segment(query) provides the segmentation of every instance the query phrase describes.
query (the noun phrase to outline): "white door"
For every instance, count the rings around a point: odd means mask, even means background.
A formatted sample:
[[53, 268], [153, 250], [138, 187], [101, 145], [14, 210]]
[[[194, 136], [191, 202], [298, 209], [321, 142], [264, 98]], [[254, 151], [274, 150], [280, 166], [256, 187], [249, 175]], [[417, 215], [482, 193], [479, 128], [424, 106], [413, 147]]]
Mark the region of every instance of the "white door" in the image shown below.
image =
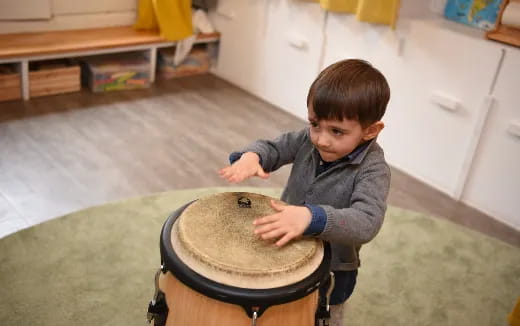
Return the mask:
[[461, 185], [465, 180], [465, 168], [472, 155], [472, 147], [480, 115], [485, 106], [485, 100], [488, 95], [501, 55], [500, 48], [493, 42], [486, 41], [482, 35], [473, 35], [430, 23], [418, 22], [412, 25], [410, 33], [406, 40], [400, 61], [391, 72], [392, 101], [385, 118], [387, 127], [383, 132], [381, 138], [386, 155], [390, 163], [400, 169], [450, 195], [457, 196]]
[[509, 48], [506, 53], [503, 64], [499, 74], [493, 95], [495, 103], [489, 114], [489, 120], [485, 127], [466, 189], [463, 195], [463, 200], [487, 213], [520, 230], [520, 92], [520, 50]]

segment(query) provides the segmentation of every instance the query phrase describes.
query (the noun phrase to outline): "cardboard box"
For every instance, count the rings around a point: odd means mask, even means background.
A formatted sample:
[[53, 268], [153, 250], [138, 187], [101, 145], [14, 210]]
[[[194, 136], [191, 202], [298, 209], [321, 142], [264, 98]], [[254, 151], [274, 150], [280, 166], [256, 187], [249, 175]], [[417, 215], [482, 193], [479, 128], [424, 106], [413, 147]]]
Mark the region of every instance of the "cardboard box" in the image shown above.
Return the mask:
[[12, 67], [6, 65], [1, 67], [0, 72], [0, 101], [5, 101], [21, 99], [22, 96], [21, 91], [21, 79], [20, 74], [16, 72]]
[[208, 73], [211, 65], [210, 53], [206, 47], [199, 46], [195, 46], [186, 57], [179, 65], [175, 65], [174, 62], [175, 48], [163, 49], [159, 51], [158, 59], [158, 67], [159, 77], [163, 79], [167, 79], [180, 77], [201, 74]]
[[40, 64], [37, 70], [29, 71], [29, 89], [30, 97], [35, 97], [59, 94], [74, 92], [81, 90], [81, 83], [80, 74], [81, 70], [79, 65], [70, 65], [72, 66], [49, 64], [50, 65]]

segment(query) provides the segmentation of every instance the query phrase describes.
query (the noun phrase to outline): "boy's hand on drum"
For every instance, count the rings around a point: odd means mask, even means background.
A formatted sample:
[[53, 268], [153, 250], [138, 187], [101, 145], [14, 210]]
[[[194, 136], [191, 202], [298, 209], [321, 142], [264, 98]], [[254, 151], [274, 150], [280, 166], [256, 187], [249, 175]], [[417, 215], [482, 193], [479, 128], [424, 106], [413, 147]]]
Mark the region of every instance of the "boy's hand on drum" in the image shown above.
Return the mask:
[[258, 218], [252, 223], [256, 226], [254, 233], [265, 240], [278, 239], [276, 245], [280, 247], [289, 242], [289, 241], [302, 235], [305, 230], [309, 225], [311, 221], [312, 215], [311, 211], [307, 207], [288, 205], [283, 205], [272, 200], [271, 201], [271, 205], [277, 212], [275, 214]]
[[260, 164], [260, 159], [258, 154], [251, 152], [247, 152], [242, 155], [240, 159], [235, 162], [231, 165], [224, 168], [218, 171], [219, 175], [226, 180], [231, 183], [238, 183], [243, 181], [253, 176], [257, 176], [261, 178], [266, 179], [269, 177], [269, 173], [266, 173], [263, 169]]

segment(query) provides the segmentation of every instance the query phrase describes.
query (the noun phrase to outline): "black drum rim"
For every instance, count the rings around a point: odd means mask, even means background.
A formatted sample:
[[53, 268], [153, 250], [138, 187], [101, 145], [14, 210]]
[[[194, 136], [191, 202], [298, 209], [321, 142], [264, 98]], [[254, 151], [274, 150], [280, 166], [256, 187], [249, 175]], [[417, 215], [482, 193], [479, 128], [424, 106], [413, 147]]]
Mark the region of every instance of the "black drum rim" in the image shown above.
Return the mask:
[[306, 296], [318, 289], [320, 285], [329, 278], [331, 252], [329, 243], [324, 242], [324, 257], [317, 269], [306, 278], [295, 283], [286, 286], [266, 289], [250, 289], [226, 285], [214, 281], [204, 276], [199, 274], [186, 265], [178, 256], [173, 249], [171, 242], [171, 230], [175, 222], [185, 209], [195, 201], [192, 201], [176, 210], [169, 216], [162, 227], [160, 239], [160, 249], [162, 268], [164, 273], [169, 271], [181, 282], [193, 290], [211, 298], [221, 301], [242, 306], [251, 318], [255, 310], [258, 317], [270, 306], [293, 302]]

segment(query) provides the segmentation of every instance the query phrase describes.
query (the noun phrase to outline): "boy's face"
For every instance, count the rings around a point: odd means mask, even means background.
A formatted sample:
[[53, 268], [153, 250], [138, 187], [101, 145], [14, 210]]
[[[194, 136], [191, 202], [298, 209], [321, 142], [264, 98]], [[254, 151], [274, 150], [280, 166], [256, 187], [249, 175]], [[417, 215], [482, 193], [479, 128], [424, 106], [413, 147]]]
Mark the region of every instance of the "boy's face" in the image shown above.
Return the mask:
[[327, 162], [331, 162], [340, 159], [353, 151], [358, 145], [375, 137], [385, 125], [379, 121], [364, 129], [362, 127], [358, 120], [317, 120], [311, 107], [308, 110], [308, 118], [310, 125], [310, 132], [311, 140], [318, 151], [322, 159]]

